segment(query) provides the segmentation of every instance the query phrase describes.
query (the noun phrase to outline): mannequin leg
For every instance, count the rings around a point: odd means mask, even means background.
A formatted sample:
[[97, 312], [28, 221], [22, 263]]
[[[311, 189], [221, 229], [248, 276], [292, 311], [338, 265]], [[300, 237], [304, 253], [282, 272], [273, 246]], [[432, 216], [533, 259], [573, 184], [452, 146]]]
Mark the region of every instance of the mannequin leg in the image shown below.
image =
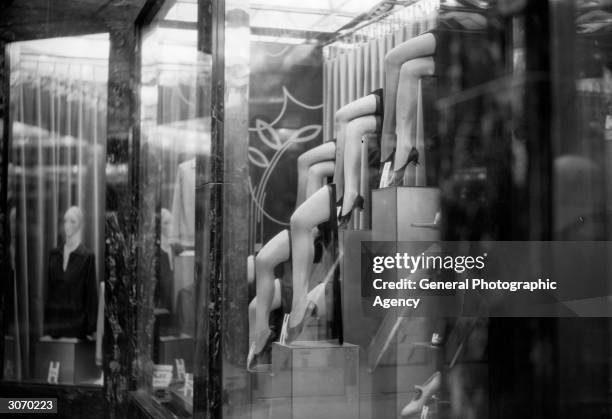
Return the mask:
[[255, 263], [256, 275], [256, 298], [254, 338], [258, 334], [268, 329], [269, 314], [273, 305], [274, 295], [274, 268], [282, 262], [286, 261], [290, 257], [289, 239], [288, 230], [283, 230], [266, 243], [257, 255]]
[[430, 33], [426, 33], [409, 40], [397, 46], [387, 53], [385, 57], [385, 72], [384, 105], [385, 113], [382, 127], [381, 146], [381, 161], [387, 161], [395, 145], [396, 139], [396, 109], [399, 79], [402, 65], [406, 62], [420, 57], [433, 56], [436, 46], [435, 36]]
[[375, 113], [377, 104], [375, 95], [368, 95], [349, 103], [338, 110], [335, 115], [336, 129], [337, 137], [334, 178], [334, 182], [336, 185], [336, 196], [339, 197], [343, 196], [343, 187], [344, 189], [343, 175], [344, 171], [343, 166], [343, 162], [346, 125], [349, 121], [358, 117]]
[[301, 154], [298, 158], [298, 183], [296, 203], [295, 208], [297, 208], [307, 197], [306, 191], [308, 180], [307, 172], [312, 165], [324, 161], [333, 160], [335, 157], [336, 144], [331, 141], [315, 147]]
[[323, 186], [324, 179], [333, 175], [334, 171], [334, 161], [325, 161], [313, 165], [308, 169], [307, 178], [306, 194], [306, 198], [310, 197], [311, 195]]
[[[434, 62], [433, 57], [425, 57], [408, 61], [402, 65], [401, 70], [397, 96], [397, 109], [396, 113], [397, 123], [396, 131], [398, 135], [393, 170], [402, 172], [396, 175], [403, 176], [403, 168], [406, 164], [412, 148], [417, 146], [416, 142], [417, 134], [417, 124], [418, 90], [419, 80], [424, 76], [432, 75], [434, 72]], [[407, 174], [407, 181], [404, 186], [415, 186], [416, 171], [411, 167]], [[421, 154], [425, 150], [417, 150]]]
[[329, 191], [327, 186], [319, 189], [298, 208], [291, 217], [291, 236], [292, 264], [293, 294], [289, 327], [294, 327], [300, 323], [304, 317], [307, 304], [307, 296], [314, 252], [313, 235], [312, 231], [315, 226], [329, 219], [330, 215]]
[[[256, 336], [256, 330], [255, 328], [257, 307], [258, 301], [256, 296], [251, 302], [248, 309], [249, 321], [249, 332], [251, 336]], [[270, 307], [270, 311], [273, 311], [281, 307], [281, 288], [280, 281], [277, 277], [274, 281], [274, 291], [273, 296], [272, 303]]]
[[346, 216], [351, 210], [353, 205], [359, 194], [361, 173], [361, 146], [363, 136], [376, 130], [380, 125], [380, 118], [373, 115], [369, 115], [354, 119], [347, 124], [346, 131], [344, 161], [344, 173], [345, 189], [343, 197], [342, 210], [341, 214]]

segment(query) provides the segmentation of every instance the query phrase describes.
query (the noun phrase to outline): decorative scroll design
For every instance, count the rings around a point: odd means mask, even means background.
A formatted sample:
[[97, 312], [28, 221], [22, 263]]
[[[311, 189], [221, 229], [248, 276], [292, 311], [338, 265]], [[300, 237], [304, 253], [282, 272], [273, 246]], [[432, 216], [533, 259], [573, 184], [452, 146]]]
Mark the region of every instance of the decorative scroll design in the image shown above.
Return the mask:
[[[249, 176], [249, 188], [252, 200], [253, 211], [250, 223], [250, 231], [254, 232], [257, 226], [261, 224], [264, 217], [277, 224], [283, 226], [289, 225], [288, 220], [279, 219], [265, 210], [265, 201], [267, 196], [269, 180], [285, 154], [292, 146], [309, 142], [321, 137], [322, 125], [318, 124], [306, 125], [283, 136], [279, 131], [278, 124], [286, 115], [289, 103], [296, 105], [303, 110], [317, 110], [322, 109], [323, 104], [315, 105], [308, 105], [295, 98], [283, 85], [283, 102], [282, 107], [277, 116], [269, 123], [260, 119], [254, 121], [254, 127], [249, 127], [249, 132], [256, 133], [257, 137], [266, 148], [265, 150], [249, 145], [249, 161], [253, 166], [263, 169], [263, 172], [257, 181], [253, 180], [252, 175]], [[272, 156], [268, 157], [269, 153], [264, 151], [273, 151]]]

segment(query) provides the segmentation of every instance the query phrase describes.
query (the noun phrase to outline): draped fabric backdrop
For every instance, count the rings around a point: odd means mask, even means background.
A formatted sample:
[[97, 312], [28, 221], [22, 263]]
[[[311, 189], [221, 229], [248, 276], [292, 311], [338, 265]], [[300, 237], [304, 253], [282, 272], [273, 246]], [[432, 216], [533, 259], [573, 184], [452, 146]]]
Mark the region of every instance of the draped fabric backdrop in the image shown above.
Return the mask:
[[197, 30], [156, 28], [145, 35], [142, 51], [141, 100], [141, 128], [142, 144], [147, 146], [151, 158], [157, 159], [156, 165], [146, 176], [156, 176], [157, 181], [150, 184], [161, 185], [161, 196], [157, 197], [162, 208], [171, 210], [178, 165], [199, 155], [208, 155], [210, 151], [210, 117], [197, 117], [197, 97], [205, 104], [210, 94], [210, 77], [208, 69], [212, 63], [198, 61], [197, 50]]
[[330, 141], [335, 137], [334, 116], [335, 112], [343, 106], [384, 86], [384, 58], [387, 52], [397, 45], [426, 31], [433, 28], [437, 19], [439, 0], [422, 0], [410, 6], [402, 9], [379, 21], [365, 27], [352, 34], [325, 47], [324, 78], [323, 84], [324, 98], [324, 141]]
[[[106, 110], [108, 60], [90, 56], [84, 59], [74, 57], [70, 42], [58, 39], [10, 44], [11, 84], [12, 150], [10, 170], [12, 218], [14, 282], [14, 378], [18, 379], [32, 377], [31, 362], [35, 344], [43, 331], [43, 317], [48, 258], [51, 249], [62, 245], [63, 215], [70, 206], [79, 206], [83, 212], [83, 244], [95, 254], [98, 280], [102, 280], [104, 234], [103, 230], [105, 178]], [[68, 47], [67, 55], [58, 55], [41, 47], [40, 42], [51, 42]], [[108, 55], [108, 42], [96, 42], [95, 47], [106, 47], [104, 54]]]

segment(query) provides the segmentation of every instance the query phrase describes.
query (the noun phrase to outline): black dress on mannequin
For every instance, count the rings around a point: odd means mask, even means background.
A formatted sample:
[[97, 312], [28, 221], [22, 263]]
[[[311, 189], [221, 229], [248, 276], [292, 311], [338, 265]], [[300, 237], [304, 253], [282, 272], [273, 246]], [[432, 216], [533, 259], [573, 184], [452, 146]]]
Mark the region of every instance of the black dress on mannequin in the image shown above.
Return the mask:
[[82, 339], [95, 331], [97, 317], [97, 286], [94, 254], [81, 244], [70, 254], [65, 272], [63, 268], [63, 253], [62, 248], [56, 248], [51, 251], [49, 258], [47, 292], [45, 307], [44, 333], [54, 338], [67, 337], [74, 337]]

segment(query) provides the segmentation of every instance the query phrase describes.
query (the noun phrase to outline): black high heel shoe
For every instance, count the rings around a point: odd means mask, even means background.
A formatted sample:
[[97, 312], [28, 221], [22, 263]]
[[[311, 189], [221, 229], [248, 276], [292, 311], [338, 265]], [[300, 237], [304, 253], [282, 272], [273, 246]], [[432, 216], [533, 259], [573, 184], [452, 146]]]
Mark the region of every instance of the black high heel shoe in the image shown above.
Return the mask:
[[414, 163], [416, 167], [419, 163], [419, 153], [417, 149], [413, 146], [410, 151], [406, 163], [399, 169], [394, 171], [391, 179], [388, 186], [404, 186], [403, 183], [404, 173], [406, 168], [410, 163]]
[[338, 218], [338, 227], [341, 228], [345, 227], [350, 221], [353, 213], [355, 209], [364, 210], [364, 199], [362, 195], [358, 195], [355, 200], [352, 206], [347, 214], [341, 214]]
[[[251, 343], [251, 344], [247, 358], [247, 370], [251, 372], [260, 372], [265, 371], [267, 365], [271, 364], [271, 345], [276, 339], [276, 333], [269, 329], [266, 331], [259, 332], [257, 339]], [[264, 342], [260, 350], [256, 353], [258, 343], [264, 340]]]

